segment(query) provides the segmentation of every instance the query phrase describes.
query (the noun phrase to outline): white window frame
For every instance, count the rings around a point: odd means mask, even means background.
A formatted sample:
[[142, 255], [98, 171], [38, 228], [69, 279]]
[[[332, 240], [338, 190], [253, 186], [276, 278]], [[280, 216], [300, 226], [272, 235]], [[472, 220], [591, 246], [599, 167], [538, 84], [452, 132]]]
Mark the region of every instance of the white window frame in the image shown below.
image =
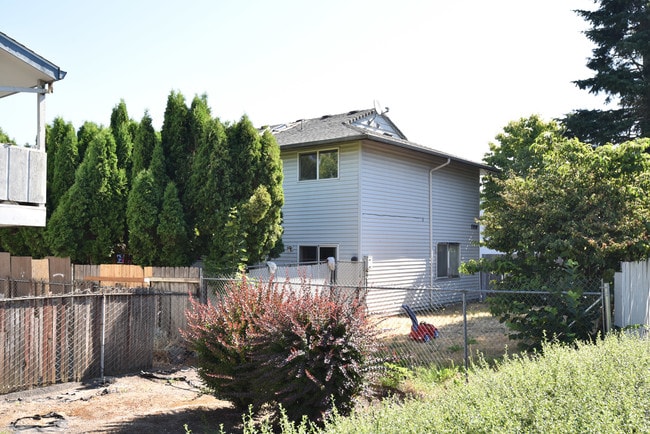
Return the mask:
[[[446, 242], [437, 244], [436, 254], [437, 254], [436, 274], [437, 278], [460, 278], [460, 274], [459, 270], [461, 258], [461, 252], [460, 243]], [[440, 251], [444, 248], [444, 252]], [[445, 270], [441, 270], [443, 266]]]
[[[310, 181], [323, 180], [338, 179], [340, 172], [340, 152], [339, 148], [330, 148], [326, 149], [312, 151], [298, 152], [297, 159], [297, 163], [298, 167], [297, 174], [298, 181]], [[321, 153], [329, 153], [333, 151], [337, 152], [336, 153], [336, 177], [325, 178], [321, 178], [320, 173]], [[301, 179], [301, 156], [310, 154], [316, 154], [316, 178], [309, 178]]]
[[[339, 246], [336, 244], [303, 244], [298, 246], [298, 262], [301, 264], [307, 264], [318, 263], [327, 259], [321, 259], [321, 249], [323, 248], [334, 249], [335, 253], [335, 260], [338, 261]], [[305, 247], [315, 247], [317, 256], [318, 259], [314, 262], [303, 262], [301, 259], [301, 249]]]

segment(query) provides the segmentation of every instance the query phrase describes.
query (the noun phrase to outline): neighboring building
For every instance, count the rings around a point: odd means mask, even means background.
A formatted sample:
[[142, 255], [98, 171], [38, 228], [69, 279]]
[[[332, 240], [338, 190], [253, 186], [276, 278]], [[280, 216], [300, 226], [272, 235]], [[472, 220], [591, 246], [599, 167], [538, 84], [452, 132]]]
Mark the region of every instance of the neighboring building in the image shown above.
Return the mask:
[[[275, 261], [278, 265], [324, 261], [330, 256], [339, 261], [364, 261], [367, 285], [384, 288], [382, 296], [387, 306], [400, 306], [400, 301], [416, 304], [432, 304], [430, 288], [457, 289], [479, 289], [479, 276], [461, 276], [457, 269], [461, 262], [479, 258], [479, 194], [481, 173], [490, 167], [410, 142], [385, 114], [371, 109], [299, 121], [270, 127], [280, 146], [284, 175], [283, 240], [286, 251]], [[392, 287], [416, 289], [407, 293], [395, 289], [393, 300], [389, 300]]]
[[[53, 83], [64, 78], [66, 73], [58, 67], [14, 40], [0, 32], [0, 98], [23, 92], [36, 93], [36, 118], [35, 127], [36, 143], [34, 149], [0, 143], [0, 227], [13, 226], [35, 226], [44, 227], [46, 223], [46, 193], [47, 163], [45, 149], [45, 95], [52, 92]], [[10, 129], [11, 125], [2, 125]]]

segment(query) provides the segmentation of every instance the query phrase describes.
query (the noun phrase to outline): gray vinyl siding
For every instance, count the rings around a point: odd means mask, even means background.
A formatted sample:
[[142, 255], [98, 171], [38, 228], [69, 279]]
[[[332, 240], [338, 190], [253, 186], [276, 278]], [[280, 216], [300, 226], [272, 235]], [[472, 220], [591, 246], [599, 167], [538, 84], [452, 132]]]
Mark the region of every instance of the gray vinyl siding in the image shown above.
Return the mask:
[[[319, 245], [338, 246], [338, 261], [348, 261], [354, 256], [361, 260], [368, 255], [373, 256], [373, 267], [367, 272], [367, 284], [374, 289], [368, 293], [368, 304], [374, 312], [399, 310], [402, 303], [408, 303], [414, 308], [444, 305], [461, 299], [461, 294], [453, 290], [479, 289], [479, 276], [437, 279], [431, 272], [431, 246], [434, 254], [433, 271], [436, 270], [436, 243], [460, 243], [461, 262], [479, 258], [478, 237], [480, 232], [473, 226], [479, 214], [479, 168], [455, 161], [433, 172], [430, 191], [430, 170], [446, 163], [445, 159], [374, 142], [364, 141], [334, 145], [310, 146], [307, 151], [325, 150], [335, 148], [339, 149], [339, 178], [333, 179], [298, 181], [298, 157], [300, 149], [282, 150], [285, 202], [283, 209], [285, 252], [276, 261], [279, 265], [297, 263], [300, 245]], [[430, 221], [432, 226], [430, 245]]]
[[369, 273], [368, 280], [370, 284], [406, 287], [416, 287], [426, 284], [427, 277], [429, 249], [428, 224], [428, 166], [424, 163], [384, 147], [364, 146], [361, 163], [361, 200], [362, 254], [373, 256], [373, 267]]
[[359, 179], [358, 164], [359, 146], [357, 142], [331, 146], [311, 147], [307, 151], [339, 149], [339, 178], [333, 179], [298, 181], [298, 155], [300, 150], [283, 151], [281, 155], [284, 169], [284, 179], [283, 183], [285, 202], [283, 209], [283, 241], [286, 250], [276, 262], [283, 263], [296, 263], [298, 259], [298, 246], [303, 245], [325, 245], [338, 247], [338, 259], [348, 261], [354, 256], [359, 256], [358, 247], [358, 228], [359, 214], [358, 187]]
[[[429, 215], [429, 171], [445, 163], [445, 159], [423, 158], [419, 155], [377, 146], [364, 146], [361, 159], [361, 231], [362, 255], [372, 255], [373, 267], [368, 274], [368, 283], [382, 289], [369, 293], [368, 303], [376, 311], [392, 310], [407, 302], [415, 308], [443, 304], [460, 299], [460, 293], [444, 293], [437, 290], [474, 289], [479, 287], [478, 276], [439, 279], [433, 274], [433, 290], [431, 289]], [[479, 214], [479, 169], [454, 163], [433, 172], [432, 179], [433, 254], [435, 259], [437, 242], [452, 242], [461, 244], [461, 262], [478, 258], [479, 250], [475, 244], [479, 234], [472, 226]], [[436, 265], [434, 261], [433, 268], [435, 274]]]
[[[432, 195], [433, 199], [432, 218], [434, 250], [438, 243], [460, 243], [461, 263], [479, 258], [479, 231], [476, 220], [479, 216], [480, 198], [480, 177], [479, 170], [471, 167], [451, 164], [433, 173], [432, 182]], [[461, 277], [453, 279], [446, 278], [436, 279], [438, 285], [450, 285], [454, 288], [465, 289], [478, 289], [480, 284], [478, 275], [467, 276], [462, 274]]]

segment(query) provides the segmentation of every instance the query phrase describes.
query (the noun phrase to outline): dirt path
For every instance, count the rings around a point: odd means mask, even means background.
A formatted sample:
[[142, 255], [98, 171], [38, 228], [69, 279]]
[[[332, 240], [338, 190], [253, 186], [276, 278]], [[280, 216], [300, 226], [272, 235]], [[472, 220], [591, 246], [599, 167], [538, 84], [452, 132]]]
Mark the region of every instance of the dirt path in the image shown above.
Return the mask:
[[237, 432], [241, 421], [240, 413], [235, 411], [229, 402], [220, 400], [204, 392], [201, 381], [194, 369], [185, 369], [174, 372], [156, 373], [109, 378], [102, 384], [98, 382], [90, 384], [70, 383], [0, 396], [0, 433], [39, 433], [43, 432], [88, 433], [135, 433], [142, 434], [185, 433], [184, 424], [194, 434], [219, 432], [219, 425], [223, 424], [225, 432]]

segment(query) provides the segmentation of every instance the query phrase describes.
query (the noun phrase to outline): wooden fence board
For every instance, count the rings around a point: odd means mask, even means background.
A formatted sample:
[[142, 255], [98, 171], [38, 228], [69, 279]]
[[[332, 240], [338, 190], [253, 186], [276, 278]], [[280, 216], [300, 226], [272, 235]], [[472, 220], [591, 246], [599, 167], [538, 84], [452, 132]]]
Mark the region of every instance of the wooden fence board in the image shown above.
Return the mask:
[[33, 295], [31, 282], [32, 276], [32, 267], [31, 269], [32, 257], [11, 256], [11, 278], [18, 282], [15, 282], [14, 295], [19, 297]]

